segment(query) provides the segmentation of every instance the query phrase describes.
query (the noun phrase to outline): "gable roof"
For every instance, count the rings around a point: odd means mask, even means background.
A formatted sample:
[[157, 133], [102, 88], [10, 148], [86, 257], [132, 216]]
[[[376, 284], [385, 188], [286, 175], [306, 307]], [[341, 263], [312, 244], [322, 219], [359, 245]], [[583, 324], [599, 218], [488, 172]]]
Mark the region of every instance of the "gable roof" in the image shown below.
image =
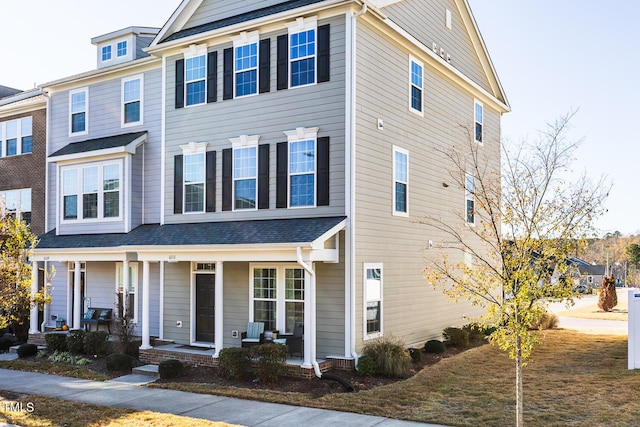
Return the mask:
[[117, 152], [134, 152], [136, 147], [142, 143], [146, 138], [147, 131], [140, 131], [142, 132], [129, 133], [93, 139], [71, 143], [49, 155], [49, 158], [57, 158], [53, 161], [67, 160], [78, 156], [75, 155], [93, 152], [97, 152], [93, 155], [110, 154]]

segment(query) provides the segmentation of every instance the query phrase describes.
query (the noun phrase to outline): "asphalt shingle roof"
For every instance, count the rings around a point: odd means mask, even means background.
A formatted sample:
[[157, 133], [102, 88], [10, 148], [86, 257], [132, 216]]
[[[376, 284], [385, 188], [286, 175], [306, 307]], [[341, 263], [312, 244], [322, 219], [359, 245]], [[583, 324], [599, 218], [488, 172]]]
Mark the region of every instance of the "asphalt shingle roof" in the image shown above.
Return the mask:
[[158, 225], [160, 224], [142, 225], [127, 233], [90, 234], [78, 235], [55, 235], [55, 229], [41, 236], [36, 249], [103, 248], [129, 246], [168, 246], [213, 245], [270, 244], [312, 242], [345, 219], [345, 216], [338, 217], [326, 217], [217, 222]]
[[248, 12], [216, 21], [199, 25], [194, 27], [182, 30], [172, 34], [159, 43], [167, 42], [218, 29], [267, 16], [320, 2], [325, 0], [291, 0], [282, 3]]
[[72, 154], [82, 153], [106, 149], [125, 146], [134, 141], [145, 134], [146, 130], [141, 132], [129, 133], [93, 139], [71, 143], [50, 155], [49, 157], [54, 157]]

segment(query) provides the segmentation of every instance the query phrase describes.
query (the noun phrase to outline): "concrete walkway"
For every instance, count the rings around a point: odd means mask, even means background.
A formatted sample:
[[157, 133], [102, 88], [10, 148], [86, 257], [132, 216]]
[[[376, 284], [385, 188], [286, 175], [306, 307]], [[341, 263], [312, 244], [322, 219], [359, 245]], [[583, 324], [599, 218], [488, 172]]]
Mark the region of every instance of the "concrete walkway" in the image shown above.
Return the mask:
[[245, 400], [211, 395], [207, 395], [160, 389], [141, 386], [139, 380], [147, 381], [140, 376], [132, 375], [104, 382], [79, 379], [14, 370], [0, 369], [0, 389], [27, 394], [36, 394], [60, 399], [85, 403], [165, 413], [247, 426], [273, 427], [298, 427], [302, 425], [317, 427], [351, 426], [401, 427], [434, 426], [433, 425], [344, 412]]

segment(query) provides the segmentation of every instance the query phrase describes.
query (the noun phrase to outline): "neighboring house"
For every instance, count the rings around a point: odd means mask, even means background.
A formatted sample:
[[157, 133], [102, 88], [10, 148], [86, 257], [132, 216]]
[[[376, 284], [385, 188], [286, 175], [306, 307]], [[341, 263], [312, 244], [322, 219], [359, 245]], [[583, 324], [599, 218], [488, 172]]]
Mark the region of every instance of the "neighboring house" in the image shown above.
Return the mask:
[[[451, 304], [421, 276], [431, 243], [446, 238], [441, 232], [416, 222], [427, 214], [443, 216], [461, 227], [476, 227], [472, 175], [467, 176], [465, 189], [452, 185], [447, 160], [437, 149], [469, 146], [464, 126], [500, 170], [500, 116], [510, 109], [466, 1], [405, 1], [291, 0], [244, 1], [184, 0], [144, 51], [152, 56], [45, 85], [51, 97], [49, 230], [35, 252], [35, 262], [62, 262], [51, 309], [77, 327], [85, 305], [114, 307], [116, 293], [127, 295], [142, 340], [141, 357], [154, 360], [151, 336], [180, 344], [215, 349], [240, 346], [240, 334], [252, 320], [288, 335], [300, 324], [305, 328], [302, 368], [318, 368], [317, 360], [334, 360], [338, 366], [350, 366], [366, 341], [390, 333], [414, 346], [441, 335], [443, 327], [459, 325], [479, 312], [465, 304]], [[109, 114], [126, 108], [115, 83], [144, 72], [144, 125], [122, 128], [122, 114]], [[117, 217], [106, 216], [111, 199], [120, 203]], [[84, 114], [77, 138], [74, 114]]]
[[12, 88], [5, 86], [0, 85], [0, 99], [22, 92], [21, 90]]

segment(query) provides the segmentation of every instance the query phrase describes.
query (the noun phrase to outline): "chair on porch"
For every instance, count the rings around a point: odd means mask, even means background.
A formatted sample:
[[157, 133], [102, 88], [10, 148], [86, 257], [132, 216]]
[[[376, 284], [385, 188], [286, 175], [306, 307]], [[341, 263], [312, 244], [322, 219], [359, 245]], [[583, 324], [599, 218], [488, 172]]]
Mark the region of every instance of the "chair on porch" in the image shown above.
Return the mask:
[[303, 357], [303, 338], [304, 328], [302, 324], [296, 324], [294, 327], [293, 336], [287, 338], [287, 344], [289, 348], [289, 352], [292, 357], [294, 353], [300, 355], [300, 357]]
[[241, 347], [245, 348], [264, 343], [264, 326], [265, 326], [263, 322], [248, 322], [247, 327], [247, 331], [241, 333]]

